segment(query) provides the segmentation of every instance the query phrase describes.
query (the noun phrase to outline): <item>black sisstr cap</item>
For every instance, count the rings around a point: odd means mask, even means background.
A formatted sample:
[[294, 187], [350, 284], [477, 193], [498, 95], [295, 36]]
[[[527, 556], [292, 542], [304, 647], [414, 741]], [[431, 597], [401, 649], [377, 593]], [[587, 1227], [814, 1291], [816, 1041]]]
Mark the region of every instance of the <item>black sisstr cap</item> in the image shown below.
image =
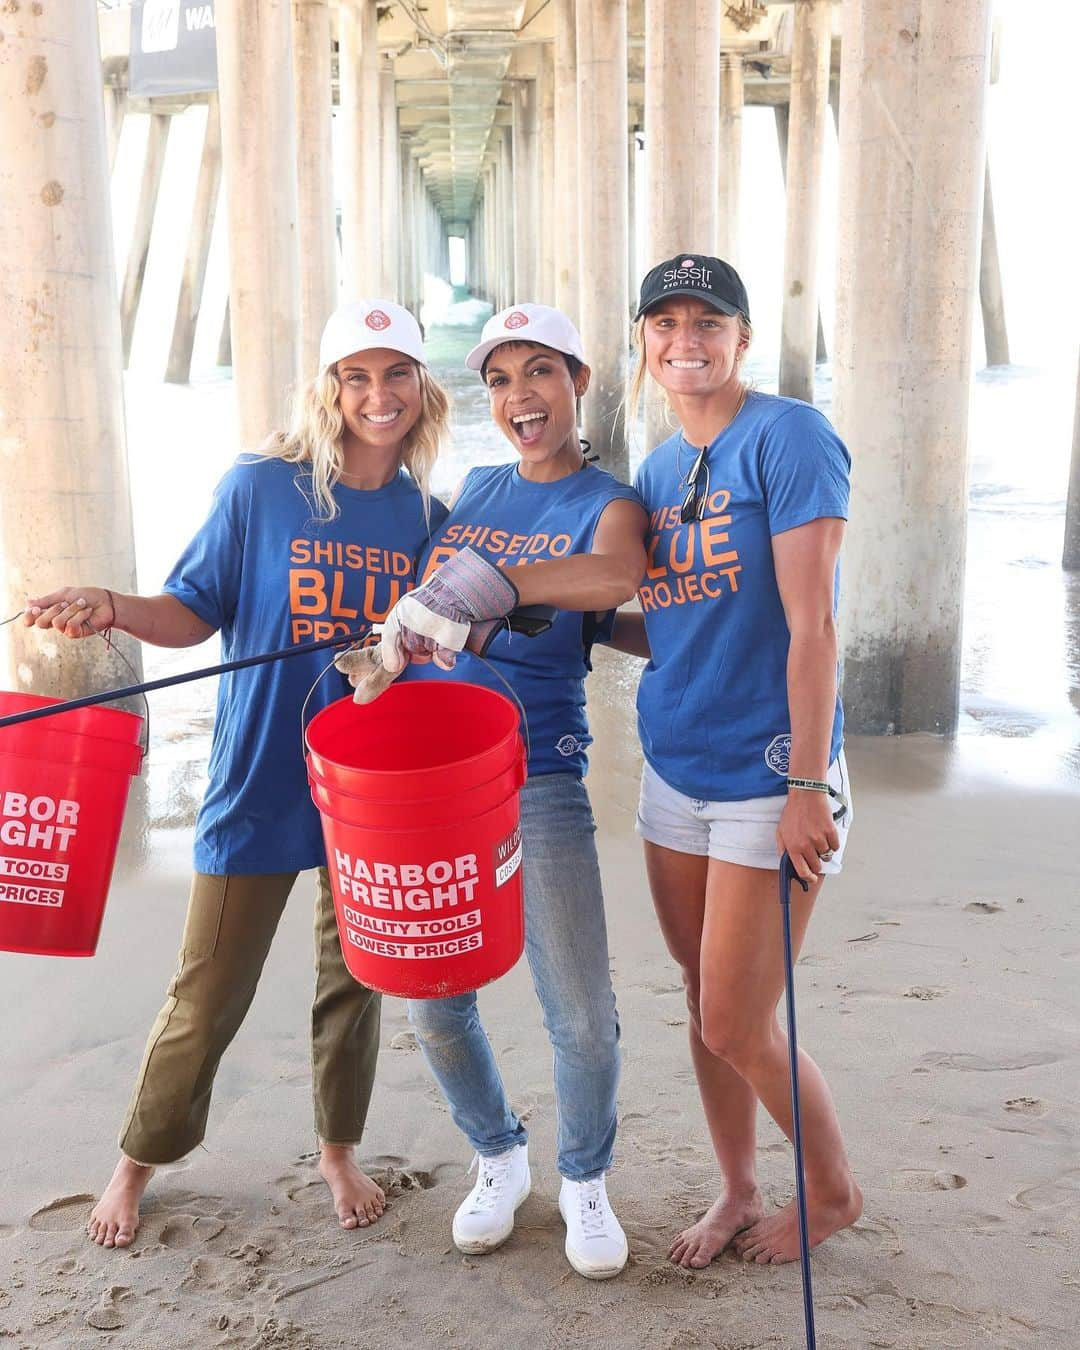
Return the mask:
[[742, 314], [749, 322], [749, 305], [745, 287], [735, 268], [717, 257], [681, 253], [649, 270], [642, 283], [636, 319], [640, 317], [659, 302], [673, 296], [687, 296], [701, 299], [719, 311], [732, 316]]

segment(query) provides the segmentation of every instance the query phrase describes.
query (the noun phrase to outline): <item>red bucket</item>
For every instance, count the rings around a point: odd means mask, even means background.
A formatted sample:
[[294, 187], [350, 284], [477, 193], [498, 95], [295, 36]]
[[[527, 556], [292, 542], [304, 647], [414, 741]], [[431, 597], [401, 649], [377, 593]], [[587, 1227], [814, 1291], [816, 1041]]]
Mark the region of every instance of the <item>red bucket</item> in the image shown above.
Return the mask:
[[[143, 748], [138, 744], [143, 722], [138, 715], [114, 709], [93, 707], [64, 712], [48, 719], [0, 728], [0, 950], [53, 956], [92, 956], [96, 949], [131, 779], [140, 769]], [[55, 704], [60, 700], [35, 695], [0, 692], [0, 717]]]
[[502, 695], [462, 681], [397, 683], [368, 706], [344, 698], [315, 715], [307, 731], [308, 768], [313, 800], [320, 811], [344, 961], [357, 981], [385, 993], [412, 998], [444, 997], [475, 989], [503, 975], [519, 960], [524, 942], [519, 792], [527, 776], [517, 708]]

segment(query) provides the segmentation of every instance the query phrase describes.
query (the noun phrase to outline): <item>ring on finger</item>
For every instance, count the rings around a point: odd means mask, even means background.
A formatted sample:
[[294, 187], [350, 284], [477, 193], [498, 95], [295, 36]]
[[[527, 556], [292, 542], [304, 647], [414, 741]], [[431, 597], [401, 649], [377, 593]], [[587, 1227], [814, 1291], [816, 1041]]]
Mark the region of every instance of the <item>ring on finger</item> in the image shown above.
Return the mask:
[[823, 861], [831, 861], [834, 856], [834, 850], [830, 848], [819, 852], [818, 855], [819, 859]]

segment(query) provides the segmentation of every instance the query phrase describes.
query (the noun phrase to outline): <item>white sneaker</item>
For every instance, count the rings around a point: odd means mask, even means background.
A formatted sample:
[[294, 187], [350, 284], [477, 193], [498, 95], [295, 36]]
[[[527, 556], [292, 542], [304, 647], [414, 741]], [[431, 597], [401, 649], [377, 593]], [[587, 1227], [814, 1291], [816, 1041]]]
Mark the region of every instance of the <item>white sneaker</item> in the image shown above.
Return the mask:
[[628, 1246], [624, 1232], [612, 1210], [606, 1193], [605, 1178], [601, 1177], [577, 1182], [563, 1178], [559, 1200], [559, 1208], [567, 1228], [565, 1251], [568, 1261], [579, 1274], [591, 1279], [606, 1279], [617, 1275], [624, 1267], [628, 1259]]
[[476, 1184], [455, 1213], [452, 1229], [453, 1242], [460, 1251], [470, 1254], [483, 1254], [496, 1249], [508, 1238], [513, 1230], [516, 1210], [531, 1193], [531, 1176], [528, 1164], [527, 1145], [517, 1145], [494, 1157], [478, 1156], [478, 1174]]

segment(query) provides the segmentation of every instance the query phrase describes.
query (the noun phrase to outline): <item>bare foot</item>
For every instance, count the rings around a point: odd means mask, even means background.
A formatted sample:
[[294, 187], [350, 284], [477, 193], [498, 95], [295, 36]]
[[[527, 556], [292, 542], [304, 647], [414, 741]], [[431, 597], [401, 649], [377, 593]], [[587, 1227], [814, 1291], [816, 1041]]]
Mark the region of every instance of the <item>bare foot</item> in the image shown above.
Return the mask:
[[356, 1165], [353, 1154], [353, 1146], [322, 1143], [319, 1172], [331, 1190], [337, 1215], [343, 1228], [350, 1230], [371, 1225], [383, 1214], [386, 1202], [383, 1190]]
[[755, 1188], [752, 1192], [740, 1195], [725, 1195], [718, 1198], [701, 1218], [678, 1235], [669, 1250], [669, 1259], [674, 1263], [690, 1269], [704, 1269], [727, 1248], [735, 1235], [764, 1219], [764, 1208], [760, 1192]]
[[154, 1171], [153, 1167], [136, 1163], [122, 1155], [108, 1185], [91, 1213], [86, 1230], [92, 1241], [107, 1248], [130, 1246], [139, 1225], [139, 1207], [142, 1196]]
[[[777, 1264], [799, 1260], [800, 1251], [797, 1207], [794, 1199], [776, 1214], [763, 1219], [735, 1240], [736, 1251], [744, 1261], [762, 1264]], [[825, 1199], [816, 1199], [812, 1193], [808, 1193], [808, 1232], [811, 1247], [815, 1247], [834, 1233], [854, 1223], [862, 1213], [863, 1197], [857, 1185], [851, 1179], [846, 1189]]]

